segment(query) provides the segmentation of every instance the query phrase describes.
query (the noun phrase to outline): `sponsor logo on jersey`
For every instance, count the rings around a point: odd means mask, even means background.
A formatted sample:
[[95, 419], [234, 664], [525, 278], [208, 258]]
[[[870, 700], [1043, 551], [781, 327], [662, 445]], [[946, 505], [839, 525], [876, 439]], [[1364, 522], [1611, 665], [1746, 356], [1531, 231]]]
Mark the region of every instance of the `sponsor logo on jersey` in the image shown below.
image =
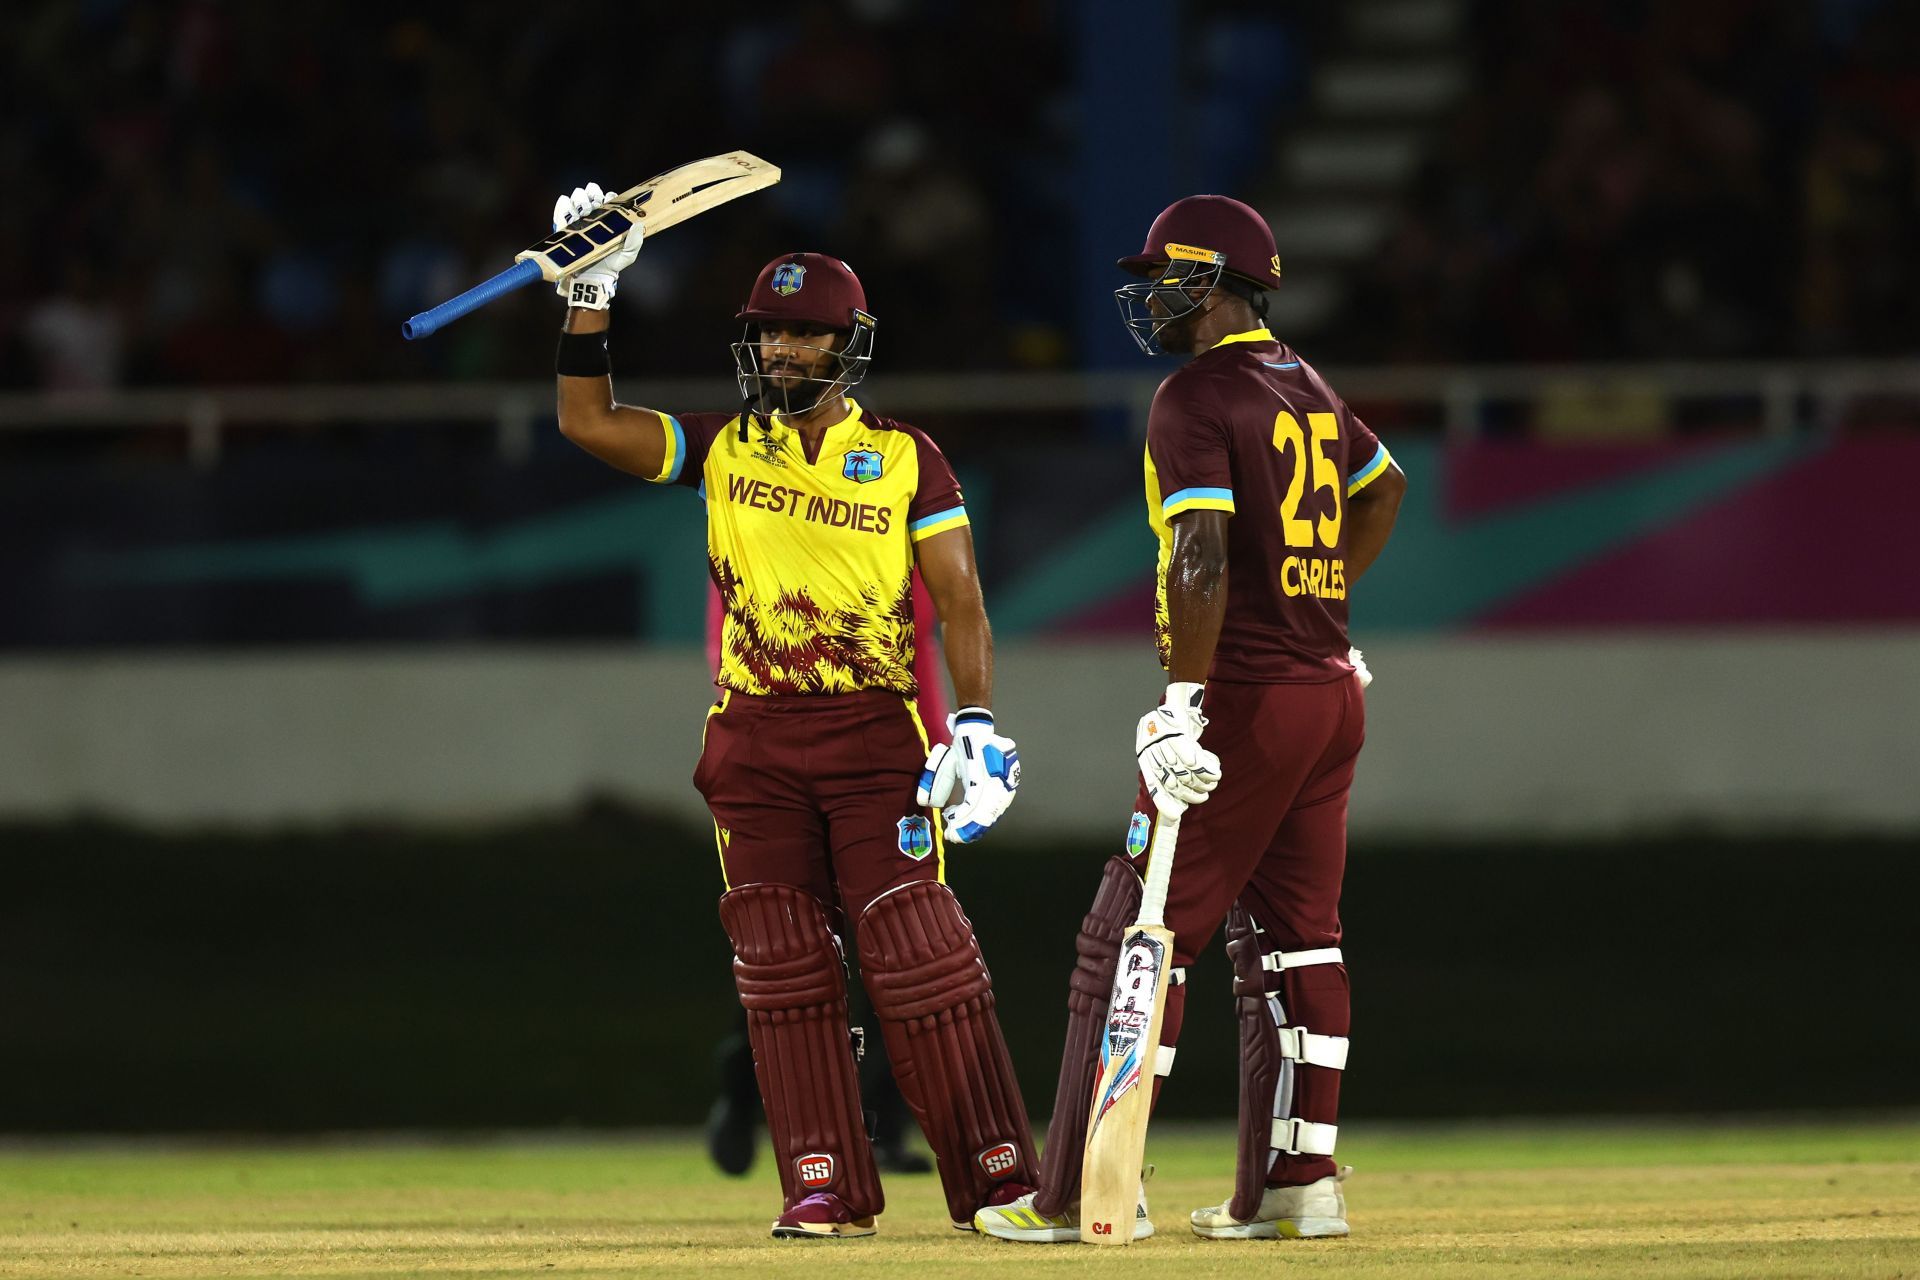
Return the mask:
[[997, 1180], [1012, 1174], [1018, 1163], [1018, 1151], [1012, 1142], [1000, 1142], [979, 1152], [976, 1158], [978, 1164], [988, 1177]]
[[824, 1189], [833, 1183], [835, 1174], [835, 1157], [829, 1153], [809, 1153], [797, 1157], [795, 1161], [796, 1172], [801, 1185], [811, 1189]]
[[1137, 857], [1146, 852], [1149, 844], [1151, 818], [1146, 813], [1136, 812], [1131, 817], [1126, 839], [1126, 849], [1129, 857]]
[[924, 859], [933, 849], [930, 820], [924, 816], [916, 815], [900, 819], [898, 823], [898, 847], [901, 853], [916, 860]]
[[803, 286], [806, 269], [803, 265], [796, 262], [784, 263], [775, 270], [771, 284], [773, 291], [780, 296], [790, 296], [800, 291]]
[[782, 468], [788, 465], [780, 450], [780, 441], [770, 432], [763, 430], [754, 445], [754, 452], [750, 455], [753, 460]]
[[846, 479], [859, 483], [867, 483], [882, 478], [882, 456], [877, 451], [862, 448], [850, 450], [844, 455], [843, 474]]

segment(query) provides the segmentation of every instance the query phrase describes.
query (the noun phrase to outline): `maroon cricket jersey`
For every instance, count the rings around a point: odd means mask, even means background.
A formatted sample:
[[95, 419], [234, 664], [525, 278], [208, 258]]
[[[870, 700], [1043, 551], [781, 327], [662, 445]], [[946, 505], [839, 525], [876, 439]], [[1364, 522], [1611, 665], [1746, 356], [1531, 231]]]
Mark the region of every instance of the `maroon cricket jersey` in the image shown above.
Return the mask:
[[1159, 540], [1155, 620], [1156, 642], [1163, 667], [1171, 661], [1166, 585], [1173, 521], [1185, 511], [1218, 510], [1230, 513], [1228, 603], [1209, 678], [1252, 683], [1312, 683], [1338, 679], [1353, 671], [1348, 661], [1347, 499], [1385, 472], [1392, 460], [1384, 446], [1314, 370], [1264, 328], [1228, 336], [1169, 376], [1158, 389], [1151, 408], [1144, 463], [1149, 520]]

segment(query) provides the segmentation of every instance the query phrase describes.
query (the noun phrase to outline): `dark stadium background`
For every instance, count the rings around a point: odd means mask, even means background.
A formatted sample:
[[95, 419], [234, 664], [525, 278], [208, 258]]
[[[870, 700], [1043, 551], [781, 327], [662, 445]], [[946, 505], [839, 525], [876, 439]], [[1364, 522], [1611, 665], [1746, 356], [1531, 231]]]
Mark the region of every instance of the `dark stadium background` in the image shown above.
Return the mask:
[[[1345, 908], [1357, 1010], [1346, 1108], [1354, 1118], [1895, 1107], [1915, 1104], [1911, 903], [1920, 897], [1920, 543], [1908, 517], [1920, 401], [1920, 8], [1894, 0], [1441, 0], [1396, 29], [1382, 5], [844, 0], [689, 16], [637, 5], [302, 6], [113, 1], [11, 4], [0, 17], [0, 1109], [0, 1134], [695, 1123], [707, 1108], [711, 1048], [734, 1018], [709, 834], [684, 804], [690, 752], [595, 760], [498, 809], [473, 797], [557, 740], [509, 719], [401, 740], [390, 709], [460, 662], [541, 688], [603, 660], [615, 676], [554, 696], [583, 725], [698, 724], [698, 511], [633, 489], [558, 438], [546, 399], [559, 304], [534, 288], [409, 345], [398, 320], [497, 270], [541, 232], [555, 192], [593, 178], [614, 189], [699, 155], [746, 147], [784, 166], [782, 185], [661, 236], [623, 283], [612, 338], [618, 381], [731, 400], [732, 313], [764, 260], [800, 246], [838, 253], [859, 270], [881, 324], [871, 393], [936, 433], [973, 495], [990, 604], [1028, 703], [1002, 702], [1005, 727], [1064, 757], [1080, 721], [1105, 754], [1153, 685], [1089, 686], [1143, 645], [1138, 407], [1156, 378], [1115, 321], [1112, 265], [1169, 199], [1198, 189], [1236, 193], [1269, 214], [1287, 267], [1275, 321], [1389, 440], [1422, 495], [1355, 609], [1378, 672]], [[1057, 1059], [1073, 926], [1124, 824], [1125, 754], [1084, 806], [1036, 766], [1004, 833], [951, 863], [981, 934], [1030, 1104], [1043, 1113]], [[1204, 962], [1166, 1112], [1218, 1119], [1234, 1105], [1231, 1011], [1218, 949]], [[309, 681], [338, 717], [236, 704]], [[409, 796], [313, 765], [367, 758]]]

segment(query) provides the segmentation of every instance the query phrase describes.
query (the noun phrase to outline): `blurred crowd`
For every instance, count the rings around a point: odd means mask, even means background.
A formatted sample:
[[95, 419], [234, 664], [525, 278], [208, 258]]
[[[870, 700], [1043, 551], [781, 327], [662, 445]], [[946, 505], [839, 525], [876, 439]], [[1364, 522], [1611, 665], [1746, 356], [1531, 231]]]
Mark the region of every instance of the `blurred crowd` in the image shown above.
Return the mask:
[[458, 6], [258, 5], [202, 0], [72, 0], [0, 9], [0, 386], [57, 387], [422, 377], [524, 378], [550, 371], [558, 304], [535, 288], [466, 319], [429, 343], [400, 343], [398, 320], [486, 277], [543, 234], [556, 193], [591, 179], [614, 191], [702, 155], [751, 146], [784, 166], [782, 185], [671, 232], [649, 247], [620, 292], [622, 360], [658, 375], [730, 371], [731, 318], [763, 260], [783, 250], [820, 247], [850, 259], [867, 283], [886, 355], [898, 363], [961, 368], [1059, 360], [1065, 300], [1011, 290], [994, 264], [1012, 239], [1043, 260], [1063, 254], [1068, 193], [1054, 161], [1068, 79], [1051, 6], [1010, 0], [825, 0], [728, 10], [724, 22], [659, 6], [471, 0]]
[[[819, 0], [730, 10], [722, 22], [636, 5], [283, 6], [200, 0], [68, 0], [0, 9], [0, 386], [69, 388], [217, 382], [536, 377], [550, 368], [555, 302], [530, 290], [417, 345], [397, 341], [398, 320], [489, 275], [542, 233], [555, 193], [592, 178], [615, 190], [683, 161], [746, 144], [784, 166], [782, 185], [659, 238], [622, 287], [615, 339], [623, 367], [658, 375], [726, 373], [732, 313], [768, 252], [815, 246], [848, 258], [866, 281], [889, 367], [959, 370], [1062, 366], [1073, 362], [1075, 69], [1066, 0]], [[1478, 0], [1470, 32], [1474, 74], [1381, 251], [1356, 268], [1337, 329], [1314, 344], [1346, 361], [1759, 356], [1907, 351], [1920, 341], [1920, 5], [1903, 0]], [[1184, 63], [1118, 69], [1187, 114], [1193, 173], [1254, 189], [1301, 101], [1308, 61], [1269, 5], [1197, 2]]]
[[1867, 355], [1911, 352], [1920, 342], [1920, 8], [1909, 0], [1552, 0], [1484, 0], [1475, 7], [1473, 79], [1380, 253], [1363, 269], [1332, 345], [1345, 357], [1420, 361]]

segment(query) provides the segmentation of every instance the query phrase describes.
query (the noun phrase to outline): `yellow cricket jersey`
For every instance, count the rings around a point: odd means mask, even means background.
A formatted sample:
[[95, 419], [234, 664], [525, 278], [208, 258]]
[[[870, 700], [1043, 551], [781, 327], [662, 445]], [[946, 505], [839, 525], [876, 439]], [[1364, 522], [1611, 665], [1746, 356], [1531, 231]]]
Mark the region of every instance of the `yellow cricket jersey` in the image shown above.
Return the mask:
[[724, 606], [718, 685], [745, 694], [828, 694], [882, 688], [913, 698], [915, 641], [910, 579], [916, 541], [969, 524], [963, 498], [948, 462], [925, 434], [907, 424], [867, 414], [851, 399], [849, 415], [826, 430], [817, 456], [808, 457], [800, 433], [779, 417], [754, 422], [743, 441], [739, 414], [661, 415], [670, 440], [659, 482], [697, 487], [707, 503], [710, 569]]

